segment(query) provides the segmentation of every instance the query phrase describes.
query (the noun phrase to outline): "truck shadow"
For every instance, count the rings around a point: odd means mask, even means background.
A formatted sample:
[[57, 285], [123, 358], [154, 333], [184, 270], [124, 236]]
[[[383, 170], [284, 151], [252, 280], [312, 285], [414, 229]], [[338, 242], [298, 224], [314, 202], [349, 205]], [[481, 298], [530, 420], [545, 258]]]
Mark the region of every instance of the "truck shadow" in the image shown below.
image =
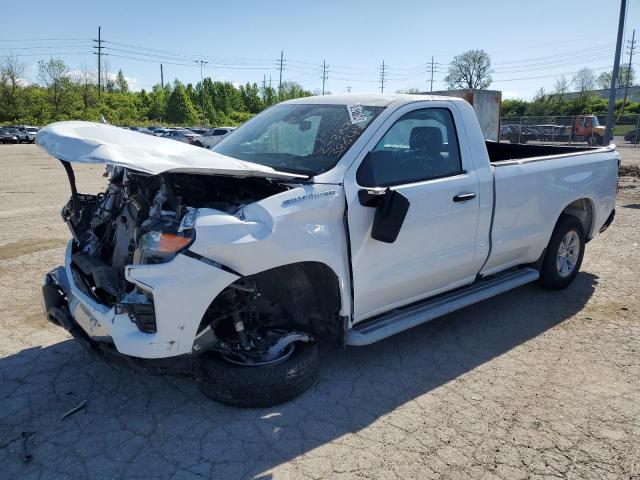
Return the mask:
[[[434, 391], [516, 347], [527, 348], [523, 344], [579, 312], [591, 296], [597, 283], [597, 276], [582, 272], [568, 291], [546, 292], [531, 284], [370, 346], [323, 351], [320, 383], [296, 400], [270, 409], [242, 410], [221, 406], [205, 398], [191, 379], [168, 375], [147, 374], [95, 360], [71, 340], [46, 347], [25, 349], [14, 355], [0, 359], [0, 464], [5, 478], [40, 476], [165, 478], [199, 476], [210, 478], [271, 478], [269, 470], [302, 455], [326, 457], [319, 447], [364, 429], [382, 417], [415, 400], [423, 404], [421, 416], [408, 421], [423, 421], [431, 408], [447, 409], [447, 404], [437, 401]], [[62, 420], [61, 415], [86, 399], [86, 407]], [[457, 395], [470, 396], [471, 392], [452, 383]], [[19, 436], [26, 431], [34, 433], [23, 446]], [[21, 459], [25, 450], [34, 457], [28, 464]], [[480, 383], [478, 393], [489, 386]]]

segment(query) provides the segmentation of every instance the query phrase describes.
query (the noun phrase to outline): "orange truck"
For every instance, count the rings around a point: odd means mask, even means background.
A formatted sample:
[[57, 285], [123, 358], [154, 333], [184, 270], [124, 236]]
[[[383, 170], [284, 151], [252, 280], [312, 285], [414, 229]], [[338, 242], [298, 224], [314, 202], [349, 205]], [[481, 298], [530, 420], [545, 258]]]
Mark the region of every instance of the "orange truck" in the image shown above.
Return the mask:
[[585, 141], [590, 145], [602, 145], [605, 132], [605, 126], [600, 125], [597, 116], [593, 115], [577, 115], [574, 119], [572, 129], [571, 140], [577, 142]]

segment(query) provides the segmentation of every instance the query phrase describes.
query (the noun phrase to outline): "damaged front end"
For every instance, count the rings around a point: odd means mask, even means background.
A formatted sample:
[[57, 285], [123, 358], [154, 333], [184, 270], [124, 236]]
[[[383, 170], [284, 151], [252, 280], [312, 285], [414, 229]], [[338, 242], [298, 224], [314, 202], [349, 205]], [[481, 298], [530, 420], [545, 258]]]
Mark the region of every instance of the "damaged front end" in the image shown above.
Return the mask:
[[[120, 353], [148, 358], [190, 353], [198, 324], [211, 299], [211, 293], [220, 290], [239, 278], [239, 274], [212, 267], [216, 262], [202, 262], [187, 249], [194, 242], [196, 234], [195, 225], [200, 208], [213, 209], [234, 216], [243, 206], [289, 189], [286, 185], [266, 178], [246, 177], [242, 178], [184, 173], [147, 174], [119, 166], [107, 165], [108, 185], [104, 192], [94, 195], [78, 193], [73, 170], [68, 162], [62, 161], [70, 182], [72, 196], [60, 212], [74, 239], [68, 244], [64, 268], [60, 267], [47, 274], [43, 288], [44, 308], [48, 319], [63, 327], [83, 343], [95, 346], [95, 342], [114, 343]], [[188, 315], [197, 317], [199, 321], [185, 321]], [[187, 304], [176, 305], [176, 298]]]

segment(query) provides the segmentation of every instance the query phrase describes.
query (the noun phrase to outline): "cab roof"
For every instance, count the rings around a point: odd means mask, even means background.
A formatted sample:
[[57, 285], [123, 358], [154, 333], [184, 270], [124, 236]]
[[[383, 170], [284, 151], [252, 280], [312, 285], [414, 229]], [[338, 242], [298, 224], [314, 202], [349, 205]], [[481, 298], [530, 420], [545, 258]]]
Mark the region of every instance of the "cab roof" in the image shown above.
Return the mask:
[[465, 101], [455, 97], [446, 96], [428, 95], [392, 94], [368, 93], [347, 93], [345, 94], [339, 94], [303, 97], [287, 101], [282, 103], [289, 104], [322, 104], [345, 105], [361, 104], [369, 106], [375, 106], [386, 107], [394, 102], [407, 103], [418, 101], [438, 100], [457, 101]]

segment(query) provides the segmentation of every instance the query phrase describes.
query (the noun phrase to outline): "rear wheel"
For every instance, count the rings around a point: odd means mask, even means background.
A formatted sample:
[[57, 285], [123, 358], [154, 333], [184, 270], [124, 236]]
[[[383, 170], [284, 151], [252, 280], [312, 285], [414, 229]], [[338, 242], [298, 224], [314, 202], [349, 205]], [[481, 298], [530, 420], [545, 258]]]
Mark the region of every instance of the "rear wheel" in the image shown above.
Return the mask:
[[561, 217], [553, 233], [546, 252], [541, 269], [539, 283], [547, 289], [562, 289], [570, 285], [578, 274], [584, 254], [585, 240], [585, 234], [581, 222], [575, 217], [566, 215]]

